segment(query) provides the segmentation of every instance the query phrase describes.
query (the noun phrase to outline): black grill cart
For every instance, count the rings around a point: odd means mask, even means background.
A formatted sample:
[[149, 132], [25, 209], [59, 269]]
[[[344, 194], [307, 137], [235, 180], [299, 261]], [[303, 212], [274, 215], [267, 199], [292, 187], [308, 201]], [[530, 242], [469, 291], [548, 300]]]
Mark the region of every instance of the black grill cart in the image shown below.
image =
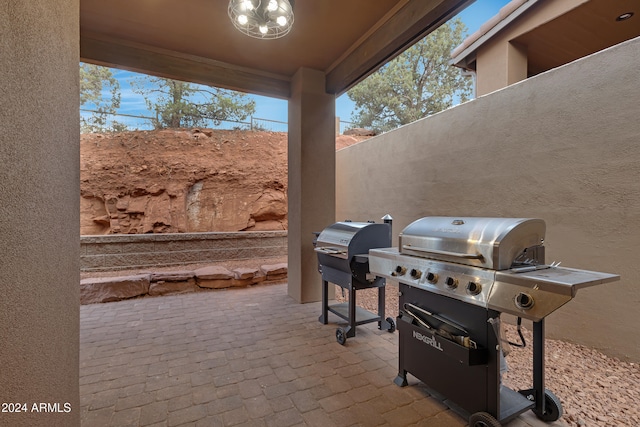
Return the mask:
[[[426, 217], [412, 222], [400, 233], [398, 247], [370, 249], [369, 268], [376, 276], [399, 282], [399, 372], [395, 382], [398, 386], [407, 386], [407, 373], [414, 375], [456, 412], [468, 417], [471, 427], [497, 427], [530, 409], [543, 421], [555, 421], [563, 414], [559, 399], [545, 388], [544, 327], [545, 317], [571, 300], [581, 288], [607, 283], [619, 280], [619, 275], [562, 267], [557, 263], [545, 264], [545, 226], [544, 220], [531, 218]], [[502, 312], [533, 321], [533, 388], [515, 391], [501, 383], [501, 368], [505, 363], [500, 327], [500, 317]]]
[[[378, 328], [392, 333], [395, 329], [395, 321], [391, 318], [385, 318], [385, 279], [381, 277], [376, 277], [369, 272], [369, 249], [384, 247], [391, 244], [391, 218], [387, 216], [384, 223], [343, 221], [333, 224], [318, 234], [314, 242], [318, 260], [318, 266], [322, 279], [322, 312], [318, 320], [324, 324], [328, 324], [328, 312], [333, 313], [348, 323], [346, 327], [338, 327], [336, 331], [336, 340], [343, 346], [346, 342], [347, 338], [356, 337], [356, 326], [378, 321]], [[357, 305], [356, 299], [357, 290], [378, 288], [378, 304], [377, 313], [371, 312]], [[348, 297], [347, 302], [339, 304], [329, 305], [329, 283], [337, 284]]]

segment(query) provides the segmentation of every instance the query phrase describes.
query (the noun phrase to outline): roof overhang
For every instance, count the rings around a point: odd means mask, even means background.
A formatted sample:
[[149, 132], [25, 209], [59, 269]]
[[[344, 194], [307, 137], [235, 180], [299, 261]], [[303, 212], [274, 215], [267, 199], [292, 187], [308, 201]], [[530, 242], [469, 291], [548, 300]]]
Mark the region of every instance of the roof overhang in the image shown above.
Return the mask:
[[[451, 64], [467, 70], [475, 70], [478, 51], [506, 33], [506, 41], [517, 45], [527, 52], [528, 75], [532, 76], [570, 62], [633, 38], [640, 36], [640, 3], [636, 0], [564, 0], [512, 0], [494, 17], [486, 23], [475, 33], [470, 36], [457, 48], [452, 52]], [[616, 18], [629, 12], [635, 13], [629, 20], [621, 20]]]
[[484, 24], [481, 27], [477, 32], [471, 35], [458, 47], [452, 53], [451, 64], [467, 70], [472, 70], [471, 64], [475, 62], [477, 49], [488, 41], [532, 7], [540, 0], [514, 0], [502, 9], [499, 14], [495, 16]]
[[184, 2], [169, 0], [110, 0], [80, 0], [80, 56], [82, 61], [154, 75], [280, 98], [289, 98], [291, 77], [302, 67], [325, 72], [327, 93], [340, 95], [473, 2], [475, 0], [348, 0], [297, 1], [294, 6], [295, 22], [292, 31], [282, 39], [264, 40], [251, 38], [234, 29], [227, 14], [228, 0], [191, 0]]

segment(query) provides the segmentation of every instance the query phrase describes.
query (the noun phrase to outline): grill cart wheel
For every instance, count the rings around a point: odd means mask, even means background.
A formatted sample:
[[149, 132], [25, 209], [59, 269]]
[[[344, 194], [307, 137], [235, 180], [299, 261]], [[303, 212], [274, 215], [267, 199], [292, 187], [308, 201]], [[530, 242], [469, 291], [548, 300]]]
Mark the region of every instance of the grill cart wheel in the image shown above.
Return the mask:
[[336, 339], [339, 344], [343, 345], [345, 344], [347, 339], [347, 335], [346, 331], [342, 328], [341, 327], [336, 329]]
[[390, 317], [388, 317], [384, 320], [389, 323], [388, 333], [392, 333], [395, 331], [396, 327], [394, 320]]
[[471, 415], [469, 419], [469, 427], [501, 427], [501, 424], [493, 416], [486, 412], [478, 412]]
[[558, 420], [563, 414], [562, 405], [558, 397], [554, 395], [551, 391], [545, 389], [545, 412], [542, 414], [536, 414], [538, 418], [546, 422], [552, 422]]

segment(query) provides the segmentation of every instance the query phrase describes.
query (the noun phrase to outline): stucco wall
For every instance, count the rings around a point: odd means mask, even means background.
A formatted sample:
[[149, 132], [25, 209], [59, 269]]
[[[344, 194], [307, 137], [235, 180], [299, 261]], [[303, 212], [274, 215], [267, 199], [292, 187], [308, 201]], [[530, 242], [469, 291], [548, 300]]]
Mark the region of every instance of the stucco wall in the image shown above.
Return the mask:
[[79, 426], [79, 167], [78, 72], [79, 44], [78, 0], [1, 1], [0, 4], [0, 155], [0, 347], [0, 402], [25, 404], [26, 413], [0, 413], [0, 426]]
[[637, 314], [640, 301], [637, 249], [640, 239], [640, 78], [640, 37], [388, 133], [337, 152], [337, 219], [378, 220], [387, 212], [394, 216], [394, 236], [411, 221], [427, 215], [469, 216], [539, 217], [547, 222], [547, 261], [561, 261], [564, 266], [616, 273], [622, 275], [622, 281], [579, 291], [577, 297], [548, 318], [547, 336], [581, 343], [620, 357], [640, 361], [640, 335], [637, 324]]

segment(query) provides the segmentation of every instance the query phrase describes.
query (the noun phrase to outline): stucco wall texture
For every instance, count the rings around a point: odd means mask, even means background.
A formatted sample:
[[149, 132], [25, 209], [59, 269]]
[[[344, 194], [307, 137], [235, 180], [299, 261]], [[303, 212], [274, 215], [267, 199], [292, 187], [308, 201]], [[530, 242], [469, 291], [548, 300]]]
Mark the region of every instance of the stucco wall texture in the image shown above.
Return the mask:
[[319, 71], [302, 67], [293, 77], [291, 85], [292, 95], [289, 101], [288, 121], [289, 125], [288, 142], [288, 249], [288, 293], [295, 301], [304, 303], [322, 300], [321, 288], [318, 284], [317, 259], [312, 243], [314, 232], [323, 229], [332, 219], [335, 214], [335, 162], [332, 161], [335, 154], [335, 97], [325, 93], [325, 75]]
[[640, 37], [385, 134], [337, 152], [337, 220], [378, 220], [387, 212], [394, 217], [394, 244], [397, 245], [397, 234], [413, 220], [430, 215], [456, 216], [535, 217], [544, 219], [547, 225], [546, 246], [547, 262], [561, 261], [563, 266], [621, 274], [621, 281], [581, 290], [574, 299], [547, 318], [547, 336], [583, 344], [628, 360], [640, 361], [640, 334], [636, 317], [640, 300], [637, 249], [640, 242], [640, 83]]
[[[26, 412], [0, 412], [0, 426], [79, 426], [79, 123], [78, 118], [79, 0], [0, 1], [0, 3], [0, 150], [0, 373], [0, 402], [19, 404]], [[16, 405], [5, 409], [15, 411]]]

